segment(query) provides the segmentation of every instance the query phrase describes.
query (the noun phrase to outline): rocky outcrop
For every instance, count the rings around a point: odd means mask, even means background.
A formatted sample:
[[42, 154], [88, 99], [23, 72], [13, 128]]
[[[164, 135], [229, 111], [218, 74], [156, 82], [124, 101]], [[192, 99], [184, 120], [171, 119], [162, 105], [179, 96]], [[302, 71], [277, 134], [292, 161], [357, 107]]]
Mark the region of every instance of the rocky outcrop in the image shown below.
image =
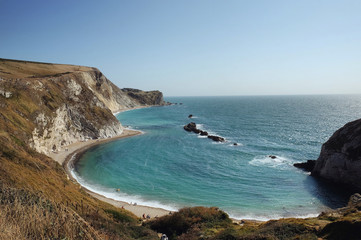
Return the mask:
[[[79, 141], [85, 141], [89, 139], [108, 138], [121, 134], [124, 128], [112, 113], [119, 111], [143, 106], [164, 105], [163, 94], [158, 91], [146, 92], [139, 90], [121, 90], [110, 81], [96, 68], [68, 65], [42, 63], [19, 61], [0, 59], [0, 95], [4, 100], [1, 105], [0, 114], [4, 121], [14, 123], [14, 128], [26, 129], [24, 139], [27, 144], [40, 153], [48, 154], [53, 151], [63, 150], [67, 145]], [[10, 102], [13, 97], [17, 102]], [[134, 92], [135, 97], [129, 96]]]
[[184, 129], [185, 130], [189, 132], [193, 132], [202, 136], [206, 136], [210, 139], [217, 142], [225, 142], [225, 139], [222, 137], [213, 135], [209, 135], [208, 132], [201, 130], [196, 127], [196, 123], [192, 122], [183, 127]]
[[335, 132], [326, 143], [323, 144], [320, 155], [311, 174], [314, 176], [319, 176], [334, 182], [340, 183], [354, 189], [361, 190], [361, 119], [348, 123], [343, 127]]
[[211, 135], [208, 135], [208, 138], [212, 139], [213, 141], [220, 142], [224, 142], [225, 140], [223, 137]]
[[192, 122], [184, 126], [184, 130], [189, 131], [187, 132], [192, 132], [196, 130], [197, 130], [196, 125], [196, 123]]
[[311, 172], [313, 170], [316, 163], [316, 160], [307, 160], [307, 162], [295, 163], [293, 165], [294, 167], [299, 168], [307, 172]]
[[166, 104], [163, 98], [163, 94], [159, 91], [144, 91], [137, 89], [127, 88], [123, 88], [122, 91], [134, 101], [138, 102], [141, 105], [166, 105]]

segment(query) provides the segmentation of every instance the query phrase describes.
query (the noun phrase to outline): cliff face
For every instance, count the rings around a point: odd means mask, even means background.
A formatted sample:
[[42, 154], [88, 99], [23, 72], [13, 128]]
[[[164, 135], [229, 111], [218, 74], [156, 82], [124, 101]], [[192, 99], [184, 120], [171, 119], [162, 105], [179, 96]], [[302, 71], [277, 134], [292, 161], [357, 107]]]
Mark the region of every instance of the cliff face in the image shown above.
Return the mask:
[[140, 104], [141, 105], [149, 105], [147, 104], [156, 105], [165, 105], [166, 103], [164, 102], [163, 95], [160, 91], [144, 91], [136, 89], [128, 88], [123, 88], [122, 91], [127, 94], [128, 98], [129, 97]]
[[348, 123], [344, 126], [335, 132], [325, 144], [324, 143], [319, 157], [312, 172], [312, 175], [317, 176], [339, 183], [345, 184], [357, 190], [361, 190], [361, 119]]
[[140, 94], [133, 97], [129, 91], [123, 91], [110, 82], [99, 70], [95, 68], [67, 65], [40, 63], [29, 62], [0, 59], [0, 96], [1, 100], [0, 109], [0, 118], [7, 123], [11, 122], [15, 128], [23, 128], [22, 140], [39, 152], [48, 154], [52, 151], [62, 150], [68, 145], [77, 141], [84, 141], [88, 139], [107, 138], [121, 134], [123, 130], [122, 126], [112, 113], [118, 111], [141, 106], [164, 105], [162, 93], [158, 92], [145, 92], [138, 90]]

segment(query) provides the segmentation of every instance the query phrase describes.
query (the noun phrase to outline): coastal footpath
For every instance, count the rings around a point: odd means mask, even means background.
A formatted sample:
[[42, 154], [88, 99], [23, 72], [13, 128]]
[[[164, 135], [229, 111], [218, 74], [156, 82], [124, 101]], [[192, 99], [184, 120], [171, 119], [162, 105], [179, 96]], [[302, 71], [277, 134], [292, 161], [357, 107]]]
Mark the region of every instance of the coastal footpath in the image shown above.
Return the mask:
[[[120, 89], [112, 83], [96, 68], [70, 65], [56, 64], [0, 59], [0, 229], [0, 239], [159, 239], [164, 232], [171, 239], [187, 240], [204, 239], [215, 240], [236, 239], [360, 239], [361, 219], [361, 197], [358, 193], [352, 196], [348, 205], [343, 208], [321, 213], [317, 218], [272, 220], [265, 222], [249, 221], [245, 220], [233, 221], [225, 212], [215, 207], [211, 208], [199, 207], [181, 209], [177, 212], [155, 219], [145, 220], [121, 207], [123, 203], [113, 202], [91, 193], [72, 180], [61, 164], [66, 160], [94, 145], [135, 134], [127, 131], [115, 117], [114, 113], [125, 110], [142, 107], [166, 105], [161, 92], [157, 91], [146, 92], [134, 89]], [[331, 142], [324, 145], [313, 174], [327, 178], [328, 169], [332, 169], [331, 173], [344, 171], [352, 179], [357, 164], [347, 168], [348, 164], [359, 161], [361, 155], [359, 149], [360, 135], [359, 124], [351, 123], [347, 128], [335, 133]], [[340, 158], [332, 156], [343, 156], [342, 164], [338, 164]], [[352, 185], [352, 181], [343, 182]]]

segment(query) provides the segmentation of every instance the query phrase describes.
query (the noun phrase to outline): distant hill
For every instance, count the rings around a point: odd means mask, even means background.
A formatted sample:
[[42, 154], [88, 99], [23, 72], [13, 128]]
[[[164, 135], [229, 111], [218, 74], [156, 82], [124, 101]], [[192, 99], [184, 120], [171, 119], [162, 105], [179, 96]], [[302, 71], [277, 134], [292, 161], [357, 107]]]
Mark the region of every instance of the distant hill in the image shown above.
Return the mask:
[[[210, 208], [201, 207], [185, 208], [176, 213], [144, 223], [130, 212], [113, 206], [92, 197], [77, 184], [68, 178], [62, 166], [47, 156], [52, 151], [62, 150], [71, 143], [88, 139], [108, 138], [122, 133], [123, 127], [112, 113], [122, 110], [145, 106], [164, 105], [162, 92], [156, 91], [147, 92], [135, 89], [120, 89], [108, 80], [98, 69], [89, 67], [0, 59], [0, 239], [125, 239], [159, 239], [157, 232], [166, 233], [170, 239], [188, 240], [273, 239], [360, 239], [361, 230], [361, 195], [354, 195], [347, 207], [321, 214], [317, 218], [272, 220], [267, 222], [247, 221], [232, 221], [226, 213], [216, 207]], [[330, 146], [337, 146], [331, 142]]]

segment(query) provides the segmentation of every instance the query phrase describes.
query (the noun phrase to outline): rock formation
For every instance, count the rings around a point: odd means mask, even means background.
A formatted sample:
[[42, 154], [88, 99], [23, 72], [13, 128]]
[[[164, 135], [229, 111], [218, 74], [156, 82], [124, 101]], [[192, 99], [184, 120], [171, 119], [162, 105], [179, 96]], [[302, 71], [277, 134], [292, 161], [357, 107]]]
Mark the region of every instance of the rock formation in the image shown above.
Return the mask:
[[208, 135], [208, 132], [201, 130], [196, 127], [196, 123], [192, 122], [184, 126], [184, 130], [188, 131], [189, 132], [193, 132], [202, 136], [206, 136], [214, 141], [219, 142], [225, 142], [225, 139], [223, 137], [212, 135]]
[[169, 105], [169, 103], [164, 102], [163, 95], [160, 91], [144, 91], [136, 89], [128, 88], [124, 88], [121, 90], [125, 93], [132, 99], [140, 105]]
[[211, 135], [208, 135], [208, 138], [212, 139], [213, 141], [220, 142], [224, 142], [225, 140], [223, 137]]
[[298, 163], [294, 163], [293, 166], [298, 168], [302, 169], [307, 172], [311, 172], [314, 168], [316, 161], [317, 160], [307, 160], [307, 162]]
[[357, 190], [361, 190], [361, 119], [348, 123], [333, 134], [327, 142], [323, 144], [320, 155], [311, 174], [314, 176], [319, 176], [334, 182], [340, 183]]
[[[1, 106], [7, 114], [0, 115], [5, 121], [15, 121], [11, 118], [19, 118], [16, 123], [21, 130], [25, 125], [31, 129], [32, 134], [25, 139], [28, 145], [40, 153], [48, 154], [52, 151], [62, 150], [68, 145], [77, 141], [85, 141], [89, 139], [108, 138], [121, 134], [124, 129], [112, 113], [119, 111], [141, 106], [164, 105], [163, 95], [160, 91], [145, 92], [140, 90], [128, 89], [121, 90], [111, 82], [96, 68], [68, 65], [31, 62], [0, 59], [0, 86], [2, 102]], [[16, 99], [17, 104], [12, 105], [11, 99]]]
[[196, 123], [192, 122], [184, 126], [184, 130], [185, 130], [189, 132], [191, 132], [197, 130], [196, 125]]

